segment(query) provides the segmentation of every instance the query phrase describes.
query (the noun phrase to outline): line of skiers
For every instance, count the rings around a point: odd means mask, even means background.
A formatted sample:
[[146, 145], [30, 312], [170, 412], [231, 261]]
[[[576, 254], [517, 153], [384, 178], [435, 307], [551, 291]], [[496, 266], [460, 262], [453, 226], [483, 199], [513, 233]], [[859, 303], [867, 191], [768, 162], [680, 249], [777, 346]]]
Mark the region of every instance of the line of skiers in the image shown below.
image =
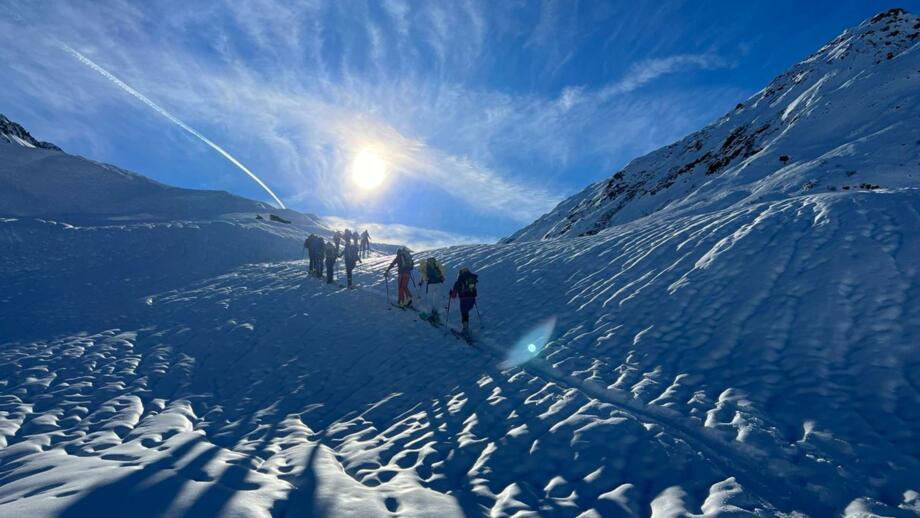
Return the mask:
[[353, 289], [352, 273], [357, 263], [361, 262], [361, 254], [362, 248], [366, 255], [369, 250], [369, 233], [365, 230], [360, 236], [360, 243], [358, 233], [347, 230], [343, 233], [336, 231], [333, 238], [328, 241], [311, 233], [304, 242], [304, 248], [309, 260], [309, 272], [319, 278], [323, 278], [325, 265], [325, 281], [330, 284], [334, 282], [334, 270], [337, 259], [342, 257], [345, 263], [347, 287]]
[[370, 250], [370, 237], [368, 231], [366, 230], [359, 234], [356, 230], [354, 231], [347, 229], [343, 231], [335, 231], [333, 237], [333, 241], [337, 250], [342, 243], [346, 246], [352, 242], [357, 247], [359, 252], [366, 258]]
[[[419, 261], [418, 268], [420, 273], [417, 288], [421, 293], [423, 289], [421, 315], [435, 325], [440, 323], [439, 303], [441, 299], [440, 294], [446, 275], [443, 265], [433, 256]], [[478, 276], [465, 267], [461, 267], [458, 276], [449, 293], [447, 312], [453, 299], [458, 299], [461, 316], [462, 334], [467, 338], [471, 337], [469, 325], [470, 312], [476, 304]], [[384, 274], [387, 281], [394, 266], [397, 271], [397, 304], [402, 307], [409, 307], [413, 305], [413, 298], [409, 286], [410, 281], [414, 282], [412, 275], [415, 264], [410, 252], [405, 246], [397, 250], [396, 255]]]
[[[354, 269], [361, 260], [361, 252], [368, 253], [369, 234], [366, 230], [360, 236], [360, 242], [357, 233], [347, 230], [343, 233], [336, 232], [331, 240], [326, 240], [312, 233], [306, 238], [304, 245], [309, 261], [309, 273], [321, 279], [325, 276], [325, 283], [333, 283], [335, 265], [338, 258], [344, 258], [348, 289], [353, 288], [352, 275]], [[419, 281], [417, 288], [422, 296], [422, 306], [420, 310], [421, 316], [436, 326], [440, 323], [440, 311], [441, 289], [445, 281], [446, 270], [436, 257], [429, 257], [418, 261]], [[451, 300], [458, 299], [461, 317], [462, 333], [465, 337], [470, 338], [470, 312], [476, 304], [478, 276], [465, 267], [461, 267], [449, 294], [447, 309], [449, 311]], [[415, 283], [412, 274], [415, 264], [410, 251], [405, 247], [400, 247], [384, 274], [389, 290], [389, 274], [395, 266], [397, 273], [397, 305], [404, 308], [413, 307], [413, 298], [409, 286], [410, 282]], [[344, 241], [344, 247], [339, 247]]]

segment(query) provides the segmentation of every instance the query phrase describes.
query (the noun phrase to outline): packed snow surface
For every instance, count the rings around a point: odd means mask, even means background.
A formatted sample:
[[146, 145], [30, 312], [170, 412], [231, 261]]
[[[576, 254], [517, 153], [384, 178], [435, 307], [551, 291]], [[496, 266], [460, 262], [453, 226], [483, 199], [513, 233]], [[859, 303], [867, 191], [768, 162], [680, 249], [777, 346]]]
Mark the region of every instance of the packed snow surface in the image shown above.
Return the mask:
[[[710, 175], [706, 190], [685, 190], [668, 205], [597, 223], [607, 208], [579, 212], [570, 229], [540, 241], [556, 223], [551, 214], [507, 244], [456, 247], [433, 251], [447, 266], [449, 282], [463, 265], [479, 274], [479, 301], [472, 317], [473, 346], [454, 337], [458, 317], [455, 301], [442, 328], [390, 304], [396, 287], [382, 275], [393, 256], [374, 253], [357, 270], [355, 291], [309, 277], [301, 253], [306, 232], [329, 233], [310, 216], [286, 210], [290, 225], [269, 220], [265, 205], [224, 194], [176, 189], [53, 149], [0, 141], [0, 465], [0, 516], [655, 516], [919, 516], [920, 510], [920, 190], [917, 185], [916, 104], [887, 107], [888, 97], [862, 97], [883, 115], [862, 119], [886, 136], [841, 148], [828, 114], [827, 139], [813, 137], [807, 168], [796, 151], [787, 162]], [[893, 76], [917, 74], [893, 64], [916, 59], [917, 47], [899, 44], [891, 59], [865, 49], [873, 34], [910, 35], [916, 16], [892, 11], [844, 34], [804, 64], [846, 59], [858, 50], [880, 61], [864, 64], [877, 85], [891, 84], [902, 100], [910, 94]], [[855, 171], [874, 163], [872, 188], [791, 188], [816, 172]], [[777, 106], [780, 119], [803, 121], [834, 78], [816, 79]], [[111, 202], [99, 190], [136, 193]], [[562, 203], [579, 207], [586, 197]]]

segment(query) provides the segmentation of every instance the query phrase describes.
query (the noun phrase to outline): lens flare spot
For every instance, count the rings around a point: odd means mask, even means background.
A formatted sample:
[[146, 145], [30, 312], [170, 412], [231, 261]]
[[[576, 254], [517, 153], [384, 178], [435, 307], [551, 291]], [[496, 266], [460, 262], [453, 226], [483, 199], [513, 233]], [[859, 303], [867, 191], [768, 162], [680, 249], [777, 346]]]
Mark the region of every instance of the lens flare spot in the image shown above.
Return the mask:
[[552, 316], [539, 324], [527, 333], [512, 347], [508, 351], [505, 359], [500, 365], [501, 368], [509, 368], [521, 365], [536, 357], [546, 346], [551, 339], [556, 323], [556, 317]]

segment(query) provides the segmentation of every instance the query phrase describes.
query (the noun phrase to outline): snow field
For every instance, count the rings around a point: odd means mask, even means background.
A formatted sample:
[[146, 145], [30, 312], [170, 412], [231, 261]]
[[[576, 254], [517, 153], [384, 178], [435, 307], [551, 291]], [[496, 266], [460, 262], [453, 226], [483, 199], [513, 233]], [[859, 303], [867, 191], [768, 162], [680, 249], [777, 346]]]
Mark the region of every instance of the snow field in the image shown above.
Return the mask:
[[[117, 329], [6, 343], [0, 352], [1, 426], [7, 445], [0, 453], [0, 511], [11, 513], [84, 515], [100, 508], [171, 514], [281, 515], [298, 512], [415, 516], [464, 515], [654, 516], [802, 512], [815, 516], [868, 511], [909, 517], [917, 511], [918, 362], [910, 337], [917, 335], [917, 244], [905, 236], [919, 225], [915, 191], [869, 193], [809, 196], [642, 226], [621, 227], [584, 239], [438, 250], [452, 280], [462, 263], [479, 272], [483, 329], [472, 319], [483, 350], [477, 350], [385, 302], [381, 274], [389, 259], [370, 259], [355, 278], [363, 289], [347, 290], [307, 277], [303, 261], [252, 265], [135, 301]], [[499, 369], [511, 344], [551, 314], [558, 318], [556, 334], [538, 358], [520, 368]]]
[[[163, 330], [115, 331], [5, 347], [2, 359], [6, 398], [2, 406], [8, 445], [0, 454], [0, 468], [8, 481], [0, 491], [4, 512], [84, 514], [103, 508], [135, 513], [138, 501], [151, 502], [150, 515], [227, 512], [232, 515], [275, 515], [301, 510], [413, 515], [477, 513], [490, 508], [499, 514], [534, 508], [574, 515], [591, 502], [598, 508], [641, 505], [645, 483], [613, 482], [665, 463], [673, 448], [692, 459], [696, 453], [678, 445], [657, 445], [661, 431], [648, 430], [637, 420], [611, 407], [523, 372], [497, 372], [492, 359], [420, 321], [413, 314], [396, 310], [358, 291], [337, 290], [305, 277], [301, 262], [268, 267], [253, 267], [162, 298], [149, 309], [175, 325]], [[719, 472], [703, 463], [689, 462], [687, 466], [669, 466], [662, 483], [703, 475], [720, 483]], [[354, 321], [330, 316], [354, 311]], [[79, 458], [79, 477], [70, 457]], [[601, 495], [619, 488], [618, 497]], [[245, 321], [231, 316], [236, 313], [249, 315]]]
[[684, 417], [667, 423], [703, 427], [701, 450], [714, 435], [739, 447], [730, 456], [765, 474], [753, 478], [791, 495], [792, 506], [819, 515], [841, 509], [871, 486], [870, 494], [885, 494], [895, 508], [917, 486], [920, 383], [915, 337], [920, 329], [917, 272], [918, 244], [907, 237], [919, 226], [916, 189], [846, 195], [815, 195], [649, 224], [618, 227], [592, 237], [447, 251], [445, 263], [454, 268], [466, 263], [481, 275], [481, 306], [493, 344], [511, 344], [529, 318], [533, 323], [555, 313], [560, 335], [542, 354], [553, 370], [593, 386], [582, 389], [601, 400], [612, 391], [613, 397], [657, 410], [661, 406]]

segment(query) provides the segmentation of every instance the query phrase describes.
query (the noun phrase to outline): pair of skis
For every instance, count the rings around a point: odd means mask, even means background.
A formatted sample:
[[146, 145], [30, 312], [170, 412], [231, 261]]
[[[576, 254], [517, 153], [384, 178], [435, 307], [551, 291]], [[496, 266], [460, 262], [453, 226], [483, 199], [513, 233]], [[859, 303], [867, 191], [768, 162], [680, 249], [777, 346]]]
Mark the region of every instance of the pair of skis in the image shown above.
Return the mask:
[[[422, 318], [437, 328], [443, 327], [448, 330], [453, 337], [459, 340], [463, 340], [469, 345], [475, 348], [480, 349], [480, 348], [469, 335], [465, 335], [448, 326], [434, 323], [428, 319]], [[385, 275], [386, 296], [388, 301], [392, 306], [405, 311], [408, 310], [414, 311], [419, 314], [421, 319], [422, 312], [420, 312], [414, 307], [410, 305], [400, 305], [391, 301], [389, 291], [389, 277]]]
[[465, 341], [468, 345], [479, 348], [471, 336], [467, 336], [451, 327], [440, 322], [435, 322], [431, 320], [428, 314], [420, 311], [416, 308], [410, 305], [405, 306], [390, 302], [392, 306], [405, 311], [412, 311], [417, 313], [420, 319], [427, 322], [436, 328], [446, 330], [456, 339]]

